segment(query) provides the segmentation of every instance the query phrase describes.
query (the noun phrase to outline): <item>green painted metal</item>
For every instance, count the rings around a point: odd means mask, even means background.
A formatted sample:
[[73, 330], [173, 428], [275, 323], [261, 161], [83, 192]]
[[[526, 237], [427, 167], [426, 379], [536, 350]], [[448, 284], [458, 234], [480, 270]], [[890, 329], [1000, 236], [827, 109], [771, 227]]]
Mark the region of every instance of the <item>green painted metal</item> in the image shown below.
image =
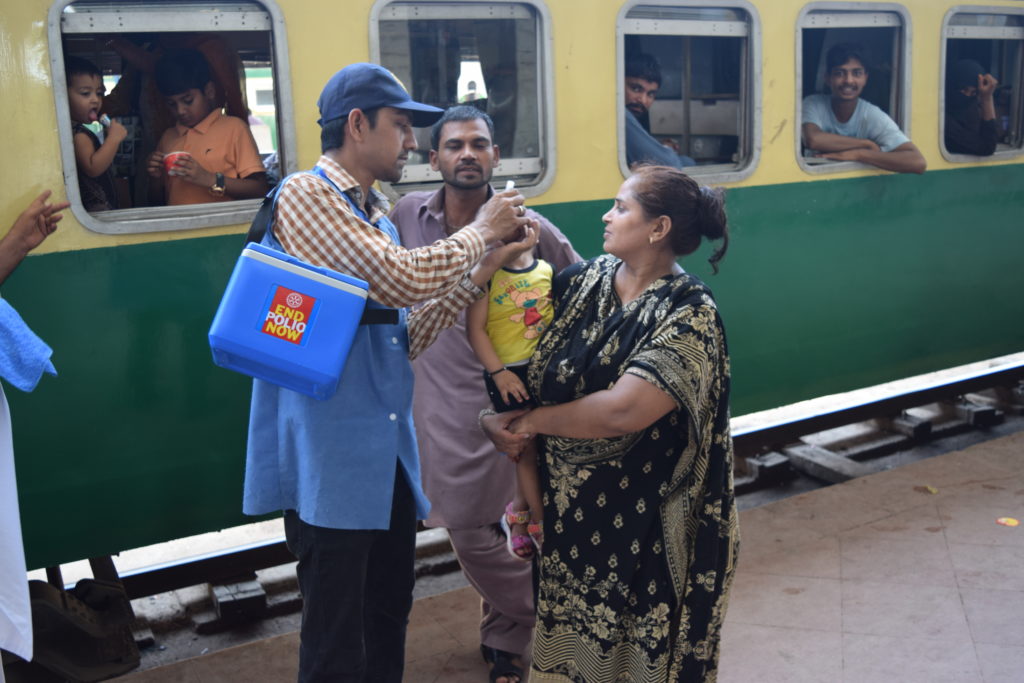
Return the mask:
[[[923, 176], [891, 174], [852, 179], [734, 189], [726, 196], [732, 242], [716, 276], [705, 261], [712, 251], [707, 245], [681, 263], [708, 283], [715, 294], [727, 328], [733, 371], [732, 414], [738, 415], [1005, 354], [1024, 350], [1024, 271], [1020, 264], [1024, 249], [1024, 165], [1012, 165], [929, 172]], [[587, 257], [601, 251], [601, 215], [611, 206], [609, 201], [543, 206], [539, 210], [568, 232]]]
[[[245, 523], [240, 508], [249, 381], [212, 365], [206, 339], [208, 326], [241, 245], [241, 235], [31, 256], [5, 285], [4, 294], [53, 349], [59, 378], [45, 377], [32, 395], [8, 389], [15, 436], [20, 501], [29, 566], [46, 566]], [[733, 240], [719, 275], [710, 276], [706, 248], [682, 262], [712, 285], [726, 322], [733, 361], [734, 415], [1024, 349], [1024, 273], [1018, 264], [1024, 251], [1024, 165], [931, 172], [923, 176], [892, 175], [736, 189], [727, 197]], [[567, 233], [585, 256], [599, 254], [606, 200], [537, 207]]]

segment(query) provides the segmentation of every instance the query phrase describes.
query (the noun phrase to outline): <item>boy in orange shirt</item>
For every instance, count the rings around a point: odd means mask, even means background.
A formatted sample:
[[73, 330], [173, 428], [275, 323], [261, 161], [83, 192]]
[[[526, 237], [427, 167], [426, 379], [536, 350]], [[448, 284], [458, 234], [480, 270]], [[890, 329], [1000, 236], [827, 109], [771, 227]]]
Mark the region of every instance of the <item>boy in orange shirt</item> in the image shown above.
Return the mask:
[[[168, 51], [157, 63], [155, 73], [157, 86], [176, 119], [177, 125], [165, 131], [147, 164], [148, 172], [152, 177], [165, 179], [168, 205], [191, 204], [263, 197], [268, 190], [266, 175], [256, 144], [247, 124], [238, 118], [224, 115], [214, 105], [216, 92], [205, 58], [196, 50]], [[186, 152], [171, 157], [165, 167], [165, 157], [174, 152]]]

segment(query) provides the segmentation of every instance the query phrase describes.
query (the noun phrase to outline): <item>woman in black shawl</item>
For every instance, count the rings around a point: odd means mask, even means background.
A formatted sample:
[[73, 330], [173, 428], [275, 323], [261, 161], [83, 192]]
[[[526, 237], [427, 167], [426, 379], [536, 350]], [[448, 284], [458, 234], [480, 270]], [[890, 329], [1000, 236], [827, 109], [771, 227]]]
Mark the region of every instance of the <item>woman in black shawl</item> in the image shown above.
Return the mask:
[[644, 166], [622, 184], [613, 208], [604, 216], [604, 256], [565, 269], [555, 281], [556, 318], [537, 348], [528, 370], [529, 387], [541, 406], [529, 412], [482, 418], [500, 451], [516, 453], [527, 435], [537, 434], [544, 506], [544, 538], [540, 561], [536, 628], [530, 681], [714, 681], [717, 671], [718, 643], [738, 546], [738, 532], [732, 482], [732, 449], [729, 428], [729, 363], [721, 320], [707, 286], [681, 269], [675, 259], [696, 250], [702, 237], [725, 241], [711, 259], [714, 265], [724, 254], [728, 239], [722, 192], [701, 187], [678, 169]]

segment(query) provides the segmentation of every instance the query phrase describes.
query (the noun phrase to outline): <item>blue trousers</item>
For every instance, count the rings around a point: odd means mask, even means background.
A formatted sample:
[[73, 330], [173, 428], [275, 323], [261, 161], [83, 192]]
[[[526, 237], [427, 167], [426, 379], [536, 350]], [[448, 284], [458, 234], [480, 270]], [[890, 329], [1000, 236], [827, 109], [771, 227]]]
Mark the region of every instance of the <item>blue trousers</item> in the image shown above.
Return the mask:
[[298, 558], [297, 575], [303, 603], [298, 683], [402, 683], [406, 630], [413, 599], [416, 522], [415, 502], [400, 466], [396, 476], [390, 528], [386, 530], [348, 530], [319, 527], [304, 523], [293, 510], [286, 511], [284, 518], [287, 547]]

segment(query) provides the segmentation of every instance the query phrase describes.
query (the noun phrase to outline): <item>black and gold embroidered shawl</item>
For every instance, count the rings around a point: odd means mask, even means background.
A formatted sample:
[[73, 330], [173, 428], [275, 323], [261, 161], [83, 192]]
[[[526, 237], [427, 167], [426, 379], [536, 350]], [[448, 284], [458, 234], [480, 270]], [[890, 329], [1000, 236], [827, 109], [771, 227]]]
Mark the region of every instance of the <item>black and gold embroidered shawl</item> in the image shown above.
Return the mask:
[[729, 364], [722, 325], [709, 290], [695, 277], [685, 274], [663, 277], [623, 307], [612, 286], [619, 260], [606, 255], [562, 271], [556, 282], [556, 320], [540, 342], [529, 369], [531, 391], [543, 405], [563, 403], [612, 386], [623, 373], [636, 374], [673, 396], [678, 408], [641, 432], [610, 439], [575, 439], [546, 436], [540, 442], [545, 537], [541, 563], [532, 681], [614, 682], [625, 681], [715, 681], [719, 639], [739, 541], [732, 482], [732, 450], [728, 416]]

